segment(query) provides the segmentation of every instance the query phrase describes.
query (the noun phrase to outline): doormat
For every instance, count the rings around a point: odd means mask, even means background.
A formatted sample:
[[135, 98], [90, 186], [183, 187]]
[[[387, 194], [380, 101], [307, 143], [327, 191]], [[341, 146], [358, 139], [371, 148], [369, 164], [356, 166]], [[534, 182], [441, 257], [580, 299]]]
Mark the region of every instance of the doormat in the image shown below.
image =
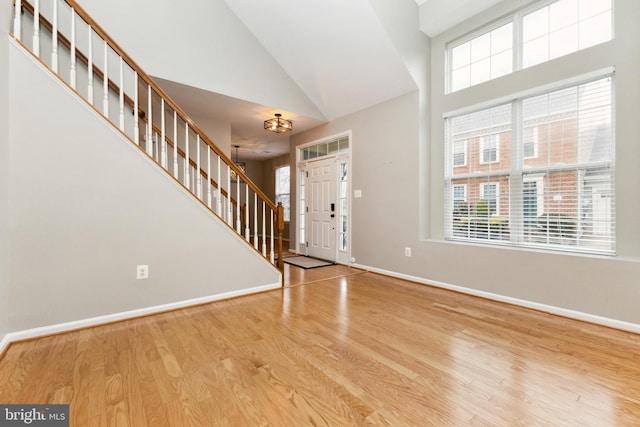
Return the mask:
[[333, 265], [335, 264], [333, 263], [305, 256], [295, 256], [283, 258], [283, 262], [305, 269], [309, 269]]

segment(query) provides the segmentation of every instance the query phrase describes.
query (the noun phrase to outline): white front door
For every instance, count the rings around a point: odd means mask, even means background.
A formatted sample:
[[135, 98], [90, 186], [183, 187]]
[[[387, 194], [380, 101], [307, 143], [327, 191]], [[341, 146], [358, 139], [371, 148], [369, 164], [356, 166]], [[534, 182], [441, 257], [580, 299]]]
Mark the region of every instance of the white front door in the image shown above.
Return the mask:
[[308, 178], [306, 187], [307, 191], [308, 208], [306, 229], [308, 230], [307, 254], [310, 256], [336, 262], [336, 241], [337, 237], [336, 228], [338, 210], [336, 193], [337, 187], [336, 158], [328, 158], [312, 162], [307, 164]]

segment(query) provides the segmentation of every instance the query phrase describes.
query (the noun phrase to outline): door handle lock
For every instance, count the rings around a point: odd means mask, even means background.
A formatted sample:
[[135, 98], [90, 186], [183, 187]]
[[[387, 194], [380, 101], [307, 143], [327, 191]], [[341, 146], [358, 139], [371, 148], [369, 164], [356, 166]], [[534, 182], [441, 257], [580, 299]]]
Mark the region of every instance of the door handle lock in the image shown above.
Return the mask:
[[331, 214], [330, 216], [331, 218], [335, 218], [335, 214]]

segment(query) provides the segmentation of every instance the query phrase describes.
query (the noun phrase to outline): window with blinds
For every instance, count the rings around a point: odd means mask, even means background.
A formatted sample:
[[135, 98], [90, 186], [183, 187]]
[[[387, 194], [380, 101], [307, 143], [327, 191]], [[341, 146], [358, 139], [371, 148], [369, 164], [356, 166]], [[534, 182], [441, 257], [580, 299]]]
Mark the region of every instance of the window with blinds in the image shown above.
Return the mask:
[[[445, 118], [445, 235], [449, 239], [609, 254], [615, 251], [614, 115], [612, 98], [614, 79], [612, 74], [575, 85], [519, 98], [488, 108]], [[461, 166], [460, 155], [462, 144], [465, 148], [465, 164]]]

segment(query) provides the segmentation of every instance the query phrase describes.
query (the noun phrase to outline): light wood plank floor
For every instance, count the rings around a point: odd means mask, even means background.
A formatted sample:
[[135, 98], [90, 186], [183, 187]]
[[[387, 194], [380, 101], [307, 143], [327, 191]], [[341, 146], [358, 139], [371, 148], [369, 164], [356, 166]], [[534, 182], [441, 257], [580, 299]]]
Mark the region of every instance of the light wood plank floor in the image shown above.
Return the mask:
[[421, 426], [640, 426], [640, 340], [639, 336], [338, 266], [318, 269], [288, 271], [289, 288], [11, 345], [0, 362], [0, 403], [70, 403], [72, 425], [77, 426], [348, 426], [352, 425]]

